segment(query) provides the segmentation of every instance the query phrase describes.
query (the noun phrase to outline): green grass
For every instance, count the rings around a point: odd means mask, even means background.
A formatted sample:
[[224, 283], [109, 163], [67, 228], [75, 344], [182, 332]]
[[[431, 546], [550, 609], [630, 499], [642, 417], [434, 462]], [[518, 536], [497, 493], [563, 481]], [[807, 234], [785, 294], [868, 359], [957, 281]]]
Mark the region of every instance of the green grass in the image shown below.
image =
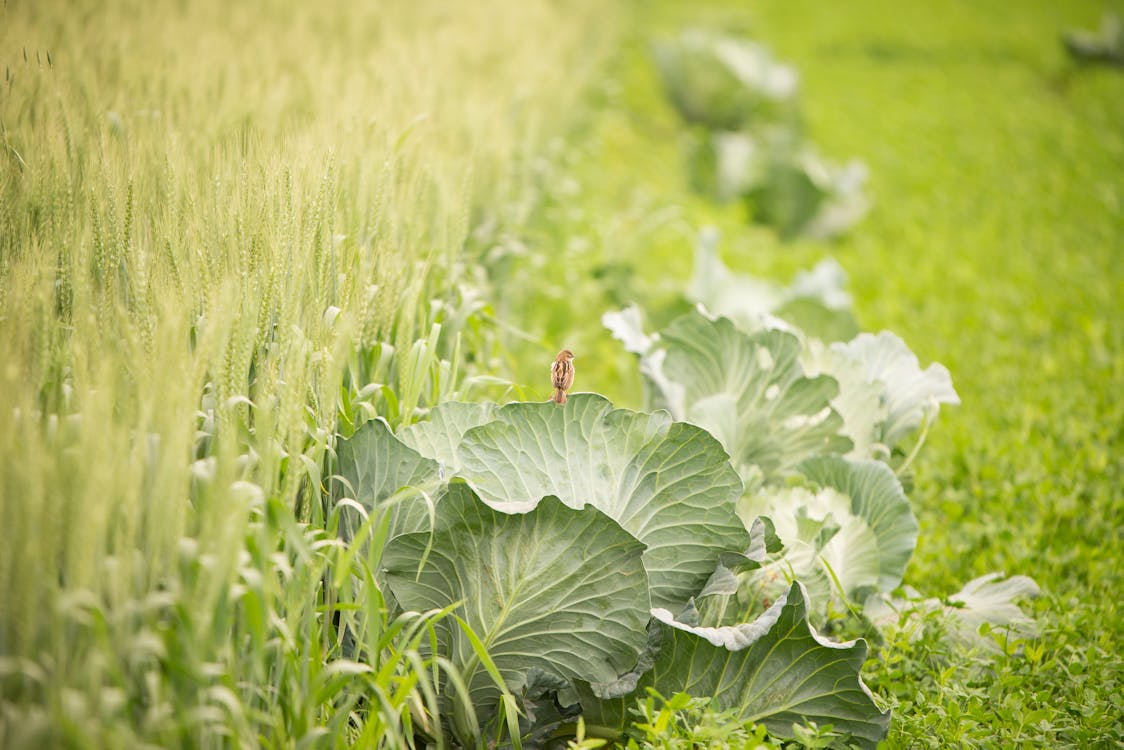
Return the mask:
[[[949, 652], [935, 640], [894, 644], [868, 665], [868, 679], [896, 710], [889, 746], [1101, 746], [1121, 741], [1122, 619], [1120, 605], [1124, 462], [1124, 273], [1119, 264], [1124, 231], [1124, 79], [1117, 69], [1075, 66], [1058, 42], [1062, 29], [1098, 25], [1101, 4], [936, 3], [907, 5], [870, 1], [833, 10], [810, 2], [761, 2], [747, 9], [713, 3], [707, 9], [672, 7], [654, 15], [617, 62], [617, 78], [559, 170], [560, 176], [529, 233], [531, 250], [568, 249], [547, 271], [532, 264], [539, 304], [506, 296], [516, 311], [530, 310], [532, 332], [577, 351], [578, 387], [610, 394], [623, 406], [642, 402], [630, 360], [597, 324], [603, 311], [635, 300], [667, 317], [690, 274], [694, 231], [705, 223], [723, 229], [725, 258], [737, 268], [783, 279], [830, 253], [848, 269], [863, 328], [896, 331], [927, 362], [947, 364], [964, 404], [943, 413], [918, 461], [912, 495], [923, 529], [906, 580], [930, 595], [949, 595], [968, 579], [992, 570], [1033, 576], [1045, 593], [1034, 606], [1042, 632], [1024, 651], [997, 656]], [[874, 209], [847, 237], [830, 246], [806, 242], [782, 245], [764, 229], [746, 227], [740, 208], [718, 208], [687, 192], [680, 127], [661, 95], [645, 46], [650, 36], [699, 22], [750, 30], [801, 71], [807, 132], [830, 159], [860, 158], [870, 166]], [[534, 384], [539, 373], [529, 365], [521, 377]]]
[[973, 6], [935, 5], [908, 15], [882, 9], [798, 36], [781, 32], [799, 18], [799, 7], [787, 6], [763, 23], [762, 31], [808, 75], [809, 125], [830, 152], [860, 155], [870, 163], [878, 209], [836, 254], [854, 275], [860, 315], [868, 327], [897, 330], [922, 356], [944, 362], [952, 371], [964, 405], [943, 417], [918, 469], [917, 505], [922, 526], [919, 549], [907, 579], [928, 590], [948, 593], [956, 582], [993, 570], [1031, 575], [1047, 592], [1038, 608], [1044, 629], [1031, 658], [999, 659], [995, 675], [964, 669], [951, 680], [932, 679], [933, 691], [920, 702], [907, 690], [893, 738], [904, 747], [936, 742], [1009, 746], [1020, 743], [1085, 746], [1121, 740], [1119, 688], [1123, 677], [1121, 612], [1114, 594], [1122, 584], [1119, 544], [1124, 527], [1121, 388], [1124, 384], [1124, 274], [1117, 263], [1124, 232], [1124, 78], [1111, 69], [1078, 69], [1066, 59], [1056, 39], [1061, 28], [1096, 24], [1101, 8]]

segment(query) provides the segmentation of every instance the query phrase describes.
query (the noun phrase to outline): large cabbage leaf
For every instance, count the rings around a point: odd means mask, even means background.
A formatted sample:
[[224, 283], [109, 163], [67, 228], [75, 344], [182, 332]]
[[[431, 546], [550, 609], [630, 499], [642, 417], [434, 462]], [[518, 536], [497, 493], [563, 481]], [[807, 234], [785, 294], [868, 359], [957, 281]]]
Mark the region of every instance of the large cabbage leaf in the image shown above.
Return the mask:
[[[831, 375], [841, 383], [841, 391], [832, 404], [842, 413], [859, 417], [852, 424], [852, 428], [861, 432], [854, 437], [856, 445], [882, 446], [885, 451], [891, 450], [926, 421], [935, 418], [941, 404], [959, 405], [960, 400], [952, 384], [949, 372], [942, 364], [934, 363], [922, 371], [917, 357], [901, 339], [891, 332], [885, 331], [876, 334], [863, 333], [846, 343], [835, 342], [825, 349], [813, 347], [805, 354], [804, 363], [810, 370]], [[879, 399], [879, 419], [871, 425], [859, 420], [873, 392]]]
[[[443, 483], [440, 479], [440, 468], [437, 462], [423, 456], [398, 440], [383, 419], [375, 419], [363, 424], [350, 439], [341, 440], [337, 448], [339, 471], [333, 478], [333, 497], [350, 498], [358, 502], [369, 513], [391, 513], [390, 534], [419, 530], [424, 524], [436, 495], [443, 491]], [[351, 538], [363, 518], [346, 506], [341, 516], [341, 532], [345, 538]], [[414, 490], [413, 494], [400, 492], [409, 488]]]
[[836, 457], [819, 457], [805, 461], [797, 469], [812, 485], [765, 489], [742, 499], [738, 510], [746, 524], [763, 515], [771, 519], [784, 546], [782, 554], [760, 569], [743, 575], [743, 599], [772, 599], [786, 583], [793, 576], [808, 586], [815, 611], [823, 612], [832, 596], [841, 592], [848, 600], [861, 602], [873, 591], [891, 591], [899, 585], [917, 541], [918, 523], [894, 471], [879, 461], [856, 462]]
[[800, 583], [794, 583], [758, 620], [740, 625], [715, 628], [689, 626], [674, 619], [668, 611], [653, 610], [653, 615], [668, 626], [668, 637], [652, 671], [649, 683], [665, 696], [682, 690], [694, 696], [712, 696], [718, 709], [735, 711], [738, 719], [764, 724], [774, 735], [790, 737], [793, 724], [814, 721], [851, 735], [853, 743], [872, 748], [887, 734], [890, 713], [879, 710], [859, 674], [867, 652], [865, 641], [837, 643], [821, 638], [808, 623], [806, 595]]
[[819, 340], [808, 340], [801, 360], [808, 373], [828, 373], [839, 383], [839, 392], [831, 402], [832, 407], [840, 414], [844, 422], [841, 432], [852, 440], [852, 448], [846, 456], [858, 459], [889, 459], [890, 450], [882, 442], [882, 427], [888, 416], [888, 409], [884, 399], [884, 385], [879, 381], [873, 381], [846, 351], [834, 344], [830, 346]]
[[[632, 669], [646, 643], [650, 601], [647, 575], [640, 557], [645, 547], [613, 520], [594, 507], [570, 508], [555, 497], [540, 498], [523, 513], [504, 513], [486, 505], [464, 483], [454, 482], [437, 506], [432, 537], [427, 531], [401, 535], [387, 542], [383, 557], [384, 571], [394, 597], [406, 609], [425, 611], [461, 603], [457, 611], [479, 638], [510, 691], [523, 690], [532, 674], [544, 673], [568, 680], [610, 682]], [[443, 651], [458, 667], [476, 707], [494, 708], [500, 689], [484, 668], [463, 628], [443, 628]]]
[[[806, 596], [801, 583], [793, 583], [768, 610], [752, 621], [721, 627], [699, 627], [663, 609], [653, 609], [653, 617], [662, 624], [662, 641], [652, 667], [639, 681], [640, 688], [651, 687], [666, 696], [683, 691], [695, 697], [713, 698], [717, 709], [733, 711], [738, 720], [762, 723], [777, 737], [792, 737], [793, 725], [813, 721], [822, 726], [830, 724], [836, 732], [850, 734], [852, 743], [872, 749], [886, 735], [890, 716], [878, 708], [859, 674], [868, 648], [863, 640], [836, 644], [819, 636], [809, 623]], [[588, 686], [577, 685], [586, 720], [612, 727], [623, 727], [628, 717], [629, 700], [600, 700]]]
[[[829, 404], [839, 391], [835, 380], [828, 376], [806, 377], [799, 361], [802, 347], [799, 337], [786, 331], [771, 328], [746, 334], [725, 318], [711, 319], [697, 312], [678, 318], [655, 339], [648, 337], [648, 348], [641, 356], [641, 369], [648, 381], [649, 406], [669, 409], [673, 416], [702, 426], [722, 442], [742, 476], [750, 481], [757, 476], [772, 478], [789, 472], [801, 461], [811, 456], [844, 453], [851, 449], [851, 441], [841, 433], [842, 420]], [[607, 315], [606, 324], [634, 350], [645, 343], [635, 330], [635, 316]]]
[[653, 604], [679, 608], [703, 586], [723, 552], [745, 552], [750, 541], [734, 508], [743, 486], [721, 445], [705, 431], [693, 425], [675, 422], [664, 411], [650, 414], [614, 408], [605, 398], [592, 394], [574, 394], [563, 407], [552, 403], [512, 403], [496, 409], [493, 421], [467, 431], [457, 451], [458, 471], [491, 507], [516, 514], [533, 508], [541, 497], [552, 494], [574, 509], [592, 505], [608, 515], [647, 546], [643, 559], [650, 579]]
[[439, 463], [448, 475], [455, 473], [457, 466], [457, 449], [465, 433], [470, 429], [490, 421], [495, 404], [484, 403], [446, 402], [437, 405], [430, 410], [426, 419], [402, 429], [398, 435], [401, 440], [422, 455]]

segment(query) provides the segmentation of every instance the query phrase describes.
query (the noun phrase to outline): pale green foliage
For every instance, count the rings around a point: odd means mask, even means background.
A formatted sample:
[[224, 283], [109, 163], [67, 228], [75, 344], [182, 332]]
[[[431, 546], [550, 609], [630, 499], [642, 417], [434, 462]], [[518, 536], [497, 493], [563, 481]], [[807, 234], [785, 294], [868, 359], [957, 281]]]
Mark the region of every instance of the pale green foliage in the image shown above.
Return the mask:
[[839, 391], [836, 382], [829, 376], [807, 376], [798, 360], [803, 347], [798, 335], [774, 327], [746, 334], [725, 318], [711, 319], [697, 312], [677, 318], [655, 338], [645, 337], [635, 326], [640, 316], [607, 313], [603, 321], [631, 349], [640, 355], [640, 369], [645, 378], [648, 407], [666, 409], [674, 416], [701, 425], [720, 439], [742, 477], [751, 484], [785, 475], [803, 459], [816, 455], [843, 454], [852, 448], [850, 440], [839, 433], [844, 422], [829, 404]]
[[[832, 263], [822, 263], [787, 287], [730, 272], [713, 253], [712, 243], [703, 237], [692, 293], [709, 292], [718, 307], [738, 315], [740, 325], [696, 313], [678, 318], [657, 334], [646, 334], [638, 307], [604, 315], [604, 323], [628, 350], [638, 355], [647, 402], [709, 429], [723, 442], [747, 484], [738, 510], [747, 528], [759, 517], [769, 517], [785, 547], [763, 566], [715, 577], [699, 605], [705, 619], [721, 625], [741, 622], [765, 610], [796, 579], [811, 591], [810, 609], [819, 624], [833, 612], [859, 609], [865, 601], [879, 602], [877, 623], [891, 623], [875, 594], [887, 595], [897, 587], [917, 543], [918, 524], [891, 462], [903, 473], [924, 442], [924, 431], [904, 461], [891, 450], [936, 419], [941, 403], [959, 404], [948, 370], [936, 362], [922, 371], [916, 356], [901, 339], [889, 332], [857, 335], [849, 341], [826, 344], [773, 314], [798, 297], [813, 301], [831, 319], [846, 312], [845, 274]], [[951, 630], [959, 639], [985, 621], [994, 626], [1025, 622], [1020, 610], [1008, 601], [1009, 610], [974, 609]]]
[[555, 495], [572, 508], [593, 505], [611, 517], [646, 546], [643, 558], [650, 580], [653, 606], [681, 607], [698, 590], [710, 574], [721, 550], [741, 551], [748, 546], [747, 532], [733, 511], [742, 485], [718, 442], [697, 426], [671, 421], [665, 413], [650, 414], [613, 408], [606, 399], [592, 394], [576, 394], [562, 410], [551, 403], [514, 403], [496, 410], [492, 421], [467, 433], [458, 450], [460, 473], [488, 504], [505, 512], [524, 512], [546, 495]]
[[[348, 500], [340, 530], [346, 539], [353, 540], [359, 523], [367, 516], [387, 516], [385, 534], [388, 538], [396, 534], [419, 530], [431, 516], [435, 498], [429, 495], [441, 489], [440, 468], [437, 462], [420, 455], [393, 437], [385, 421], [378, 419], [367, 422], [350, 439], [339, 442], [337, 450], [339, 473], [332, 476], [331, 492], [334, 501]], [[410, 488], [412, 494], [402, 497], [402, 488]], [[424, 502], [409, 502], [419, 495]], [[353, 510], [363, 509], [358, 518]], [[360, 507], [351, 506], [352, 501]]]
[[735, 131], [765, 121], [787, 120], [795, 116], [795, 99], [800, 85], [796, 69], [776, 61], [763, 45], [731, 35], [713, 34], [698, 30], [687, 30], [674, 39], [661, 40], [654, 47], [655, 58], [668, 96], [686, 121], [722, 131]]
[[[700, 696], [712, 694], [675, 660], [694, 658], [662, 647], [695, 611], [693, 599], [719, 588], [717, 570], [754, 569], [778, 546], [769, 524], [756, 520], [743, 525], [734, 512], [743, 487], [718, 441], [696, 426], [672, 421], [666, 412], [647, 413], [616, 409], [600, 395], [573, 394], [566, 404], [515, 402], [500, 406], [443, 405], [433, 410], [434, 422], [406, 427], [401, 434], [442, 461], [427, 459], [394, 436], [383, 423], [371, 422], [339, 446], [341, 504], [357, 499], [359, 514], [379, 520], [379, 569], [399, 607], [409, 610], [452, 610], [461, 627], [441, 626], [436, 648], [459, 669], [480, 725], [455, 706], [446, 719], [463, 742], [476, 742], [501, 706], [521, 705], [527, 743], [535, 744], [580, 711], [611, 734], [623, 731], [623, 710], [640, 684]], [[728, 644], [739, 655], [719, 697], [726, 707], [740, 706], [733, 721], [761, 720], [780, 736], [788, 736], [793, 722], [834, 716], [863, 742], [884, 730], [885, 720], [858, 678], [865, 645], [835, 646], [816, 637], [808, 624], [804, 590], [792, 589], [762, 616], [738, 620]], [[767, 690], [747, 671], [752, 667], [791, 676], [792, 690]], [[857, 491], [859, 513], [868, 499]]]
[[961, 645], [980, 647], [990, 650], [999, 650], [1000, 644], [988, 635], [993, 630], [1001, 634], [1005, 644], [1014, 644], [1036, 635], [1037, 627], [1033, 619], [1021, 610], [1016, 601], [1038, 596], [1040, 592], [1038, 585], [1029, 577], [1018, 575], [1005, 578], [1001, 573], [991, 573], [969, 581], [961, 590], [943, 599], [925, 598], [912, 587], [904, 587], [903, 595], [895, 595], [888, 592], [873, 595], [865, 602], [864, 613], [878, 627], [900, 631], [911, 638], [917, 637], [926, 617], [934, 615], [943, 618], [946, 631]]
[[889, 331], [883, 331], [876, 335], [864, 333], [847, 342], [836, 342], [826, 346], [817, 341], [810, 342], [803, 361], [810, 371], [830, 374], [841, 383], [840, 394], [831, 402], [840, 412], [852, 417], [855, 451], [861, 457], [885, 457], [906, 438], [936, 419], [941, 404], [959, 405], [960, 399], [952, 385], [950, 373], [942, 364], [934, 363], [922, 371], [917, 357], [901, 339]]
[[490, 422], [496, 405], [487, 403], [475, 404], [456, 402], [447, 402], [436, 405], [424, 419], [399, 431], [399, 438], [424, 456], [434, 459], [450, 473], [455, 472], [459, 466], [457, 449], [468, 429]]
[[[383, 560], [390, 587], [402, 608], [423, 612], [463, 600], [463, 618], [479, 638], [503, 680], [500, 686], [485, 672], [465, 632], [453, 627], [442, 641], [442, 650], [460, 671], [473, 702], [482, 712], [497, 704], [502, 688], [521, 693], [536, 670], [567, 679], [609, 683], [632, 667], [646, 639], [649, 603], [649, 581], [640, 557], [644, 546], [606, 515], [590, 506], [577, 511], [548, 496], [525, 513], [509, 514], [487, 507], [466, 485], [454, 483], [438, 505], [433, 531], [397, 536], [387, 544]], [[463, 737], [471, 738], [477, 729], [455, 711], [453, 719]]]
[[833, 601], [861, 603], [870, 591], [891, 591], [899, 585], [909, 559], [917, 543], [918, 527], [911, 506], [893, 472], [884, 463], [851, 461], [834, 457], [816, 457], [803, 463], [797, 468], [810, 486], [771, 487], [749, 494], [739, 503], [739, 512], [747, 523], [762, 515], [774, 521], [777, 535], [784, 541], [785, 549], [761, 569], [745, 573], [741, 586], [755, 597], [774, 599], [784, 590], [787, 576], [801, 581], [811, 594], [809, 608], [821, 617]]
[[693, 626], [675, 620], [668, 611], [654, 611], [656, 618], [670, 626], [669, 636], [649, 680], [655, 689], [663, 693], [682, 690], [696, 696], [712, 696], [717, 709], [732, 710], [740, 722], [760, 722], [777, 736], [789, 736], [793, 723], [802, 724], [809, 720], [832, 725], [837, 731], [851, 735], [851, 740], [863, 747], [872, 747], [885, 736], [889, 723], [889, 712], [875, 710], [871, 695], [865, 685], [855, 677], [866, 655], [866, 642], [835, 643], [819, 636], [807, 623], [807, 597], [800, 583], [795, 583], [757, 620], [747, 624], [714, 628]]
[[791, 321], [813, 335], [824, 337], [835, 330], [855, 327], [850, 311], [852, 300], [847, 287], [848, 279], [845, 270], [831, 258], [824, 259], [809, 271], [798, 272], [791, 284], [783, 285], [774, 281], [732, 271], [722, 260], [718, 251], [719, 235], [716, 229], [709, 228], [702, 231], [695, 246], [694, 271], [686, 290], [686, 296], [713, 314], [729, 318], [743, 330], [750, 332], [780, 325], [779, 318], [791, 319], [793, 310], [810, 305], [822, 308], [822, 316], [832, 318], [827, 332], [812, 327], [802, 320]]
[[1102, 18], [1100, 26], [1096, 31], [1070, 29], [1062, 36], [1066, 48], [1073, 57], [1081, 61], [1106, 63], [1124, 67], [1124, 22], [1118, 13], [1106, 12]]
[[[745, 565], [737, 572], [720, 565], [699, 597], [698, 616], [707, 625], [736, 625], [762, 613], [797, 579], [812, 593], [809, 607], [817, 623], [829, 622], [834, 612], [857, 612], [869, 600], [875, 608], [877, 625], [893, 623], [885, 607], [901, 608], [887, 596], [898, 586], [917, 543], [918, 524], [899, 479], [916, 456], [941, 404], [960, 404], [948, 370], [936, 362], [923, 371], [915, 354], [894, 333], [859, 334], [847, 341], [824, 342], [783, 318], [794, 299], [811, 303], [819, 312], [808, 319], [809, 306], [798, 308], [801, 318], [828, 332], [839, 332], [839, 321], [849, 320], [846, 274], [833, 262], [824, 262], [786, 287], [730, 271], [716, 255], [714, 234], [704, 233], [696, 251], [696, 272], [687, 293], [700, 303], [700, 311], [676, 319], [658, 333], [646, 334], [638, 307], [605, 314], [603, 323], [638, 359], [647, 403], [705, 427], [721, 440], [747, 484], [738, 508], [747, 529], [760, 517], [769, 519], [785, 548], [759, 565]], [[1022, 588], [993, 607], [985, 585], [976, 608], [962, 602], [951, 632], [962, 641], [982, 624], [1028, 630], [1026, 618], [1011, 600]], [[899, 445], [920, 431], [910, 454], [902, 459]], [[735, 317], [710, 318], [705, 312], [708, 304]]]

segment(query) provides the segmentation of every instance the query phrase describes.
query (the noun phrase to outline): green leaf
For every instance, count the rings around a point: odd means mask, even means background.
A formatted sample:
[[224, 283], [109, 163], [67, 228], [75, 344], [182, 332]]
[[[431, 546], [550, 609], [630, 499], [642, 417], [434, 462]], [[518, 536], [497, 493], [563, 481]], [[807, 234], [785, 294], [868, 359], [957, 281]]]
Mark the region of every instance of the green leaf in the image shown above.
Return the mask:
[[857, 462], [835, 457], [820, 457], [807, 460], [797, 468], [814, 486], [763, 490], [739, 502], [739, 512], [747, 523], [762, 515], [771, 518], [786, 549], [780, 558], [745, 577], [749, 590], [760, 584], [763, 596], [775, 595], [785, 577], [796, 577], [808, 587], [815, 610], [822, 611], [839, 585], [847, 599], [862, 601], [871, 590], [890, 591], [898, 586], [917, 541], [918, 525], [907, 497], [892, 469], [877, 461]]
[[852, 312], [845, 308], [840, 309], [832, 308], [819, 299], [812, 297], [797, 297], [778, 307], [773, 314], [777, 317], [800, 330], [807, 337], [829, 342], [850, 340], [860, 332], [859, 326]]
[[[420, 494], [440, 492], [441, 488], [440, 469], [436, 461], [424, 457], [395, 437], [385, 421], [377, 419], [366, 422], [350, 439], [340, 441], [337, 448], [339, 472], [333, 479], [333, 497], [351, 497], [370, 512], [391, 510], [393, 514], [390, 535], [425, 528], [429, 505]], [[350, 539], [357, 527], [357, 513], [345, 512], [342, 517], [341, 530], [345, 538]], [[394, 497], [403, 488], [416, 488], [419, 496]]]
[[456, 472], [456, 449], [467, 430], [488, 422], [495, 408], [494, 404], [482, 403], [446, 402], [437, 405], [430, 410], [426, 419], [400, 430], [398, 438], [423, 456], [436, 461], [445, 468], [446, 476]]
[[966, 642], [977, 636], [980, 628], [985, 622], [994, 628], [1008, 628], [1013, 638], [1027, 638], [1035, 633], [1035, 623], [1013, 602], [1017, 599], [1037, 597], [1041, 591], [1033, 579], [1020, 575], [1004, 578], [1004, 574], [994, 572], [971, 580], [958, 592], [949, 596], [947, 611], [955, 618], [958, 638]]
[[796, 97], [799, 80], [796, 71], [790, 66], [777, 62], [766, 47], [748, 40], [696, 30], [687, 30], [675, 39], [660, 41], [654, 48], [655, 58], [668, 96], [683, 118], [688, 122], [725, 130], [736, 130], [751, 123], [772, 122], [790, 123], [796, 117]]
[[[877, 585], [883, 590], [892, 590], [900, 584], [906, 566], [916, 546], [918, 525], [910, 504], [896, 476], [885, 464], [878, 462], [858, 462], [830, 457], [820, 457], [805, 462], [798, 468], [804, 476], [822, 487], [834, 489], [850, 500], [850, 511], [874, 536], [877, 546]], [[832, 562], [837, 572], [858, 566], [854, 561], [842, 554]], [[834, 539], [842, 543], [845, 532], [841, 529]]]
[[748, 480], [758, 473], [769, 479], [789, 472], [801, 461], [813, 455], [843, 453], [851, 448], [851, 441], [839, 433], [843, 422], [829, 402], [837, 393], [837, 383], [828, 376], [806, 377], [798, 360], [803, 347], [797, 336], [782, 330], [763, 330], [747, 335], [725, 318], [711, 320], [696, 312], [676, 319], [661, 335], [659, 345], [666, 354], [659, 369], [662, 377], [679, 388], [669, 392], [656, 381], [651, 381], [652, 390], [662, 392], [662, 401], [675, 417], [697, 424], [714, 434], [726, 448], [742, 476]]
[[745, 555], [755, 562], [763, 562], [768, 554], [780, 552], [783, 548], [783, 542], [775, 532], [775, 526], [770, 518], [766, 516], [758, 516], [748, 525], [751, 539], [749, 550]]
[[867, 177], [867, 167], [856, 159], [840, 165], [822, 158], [813, 146], [800, 142], [795, 148], [774, 151], [764, 182], [745, 194], [754, 209], [753, 220], [775, 227], [783, 240], [798, 237], [828, 239], [844, 233], [866, 213], [869, 204], [862, 189]]
[[[798, 325], [810, 322], [816, 327], [803, 329], [809, 334], [823, 337], [838, 330], [850, 330], [856, 326], [850, 312], [851, 296], [846, 290], [848, 279], [845, 270], [831, 258], [824, 259], [809, 271], [800, 272], [788, 286], [742, 273], [736, 273], [725, 265], [718, 253], [718, 233], [714, 230], [701, 231], [695, 250], [694, 272], [686, 294], [692, 301], [702, 305], [711, 313], [731, 319], [741, 330], [750, 333], [768, 327], [777, 327], [771, 318], [778, 317]], [[805, 314], [798, 309], [800, 305], [812, 303], [818, 307], [817, 315]], [[797, 320], [790, 319], [785, 313], [798, 311]], [[838, 316], [840, 320], [832, 320], [832, 315]]]
[[540, 497], [552, 494], [574, 509], [590, 504], [608, 515], [647, 546], [643, 559], [650, 578], [653, 604], [678, 608], [702, 587], [724, 551], [743, 552], [748, 546], [747, 532], [733, 509], [743, 487], [720, 444], [701, 428], [673, 421], [665, 412], [650, 414], [614, 408], [605, 398], [592, 394], [576, 394], [562, 407], [552, 403], [511, 403], [495, 411], [495, 421], [468, 431], [457, 453], [462, 475], [491, 507], [507, 512], [524, 512], [534, 507]]
[[827, 192], [798, 160], [791, 158], [771, 160], [768, 165], [765, 179], [746, 195], [752, 207], [752, 215], [755, 222], [775, 227], [782, 239], [791, 239], [799, 235], [818, 213], [827, 197]]
[[845, 424], [840, 431], [852, 440], [853, 446], [847, 456], [858, 459], [889, 458], [889, 449], [881, 443], [882, 426], [889, 413], [883, 398], [884, 387], [882, 383], [870, 380], [862, 367], [857, 364], [852, 357], [835, 345], [828, 346], [819, 340], [808, 341], [801, 361], [808, 372], [830, 374], [839, 383], [839, 393], [831, 402], [832, 406], [841, 416]]
[[[399, 535], [387, 544], [383, 559], [386, 576], [395, 597], [404, 608], [424, 611], [463, 601], [459, 614], [477, 635], [510, 692], [521, 691], [534, 669], [567, 679], [608, 683], [631, 670], [647, 641], [649, 610], [648, 581], [641, 560], [644, 546], [597, 508], [572, 509], [553, 497], [544, 497], [525, 513], [507, 514], [485, 505], [464, 483], [453, 483], [437, 507], [432, 549], [427, 553], [429, 533]], [[475, 706], [494, 707], [502, 691], [488, 675], [464, 629], [444, 629], [446, 652], [461, 672]]]
[[858, 746], [873, 748], [887, 733], [890, 713], [879, 710], [859, 674], [868, 649], [864, 641], [836, 643], [820, 638], [807, 621], [806, 595], [800, 583], [794, 583], [780, 599], [754, 622], [719, 628], [693, 627], [677, 621], [665, 610], [653, 609], [653, 616], [666, 625], [667, 637], [651, 674], [644, 682], [665, 695], [683, 691], [695, 697], [713, 697], [717, 710], [733, 710], [738, 720], [762, 723], [777, 737], [791, 737], [793, 723], [831, 724], [836, 732], [849, 733]]
[[[922, 371], [917, 357], [899, 337], [887, 330], [877, 334], [863, 333], [846, 343], [833, 343], [827, 354], [808, 358], [816, 369], [837, 378], [846, 389], [840, 392], [839, 401], [869, 401], [871, 387], [875, 386], [884, 415], [875, 426], [873, 437], [891, 450], [903, 439], [918, 429], [925, 420], [934, 418], [939, 412], [940, 404], [958, 405], [960, 400], [953, 386], [949, 372], [942, 364], [934, 363]], [[861, 412], [862, 406], [848, 407], [840, 403], [839, 408], [849, 415]]]
[[1036, 622], [1014, 602], [1019, 599], [1037, 597], [1040, 592], [1036, 583], [1029, 577], [1018, 575], [1006, 579], [1002, 573], [993, 572], [970, 581], [958, 592], [949, 596], [946, 601], [935, 598], [924, 598], [912, 587], [904, 587], [905, 596], [895, 596], [885, 592], [870, 596], [864, 606], [864, 613], [879, 629], [894, 625], [915, 635], [920, 632], [926, 613], [937, 612], [946, 620], [948, 638], [967, 646], [978, 646], [991, 650], [998, 650], [999, 646], [994, 639], [980, 635], [980, 628], [985, 624], [996, 631], [1002, 629], [1005, 638], [1013, 642], [1035, 636], [1038, 630]]
[[1097, 31], [1077, 30], [1072, 29], [1064, 32], [1062, 39], [1067, 50], [1076, 60], [1111, 64], [1124, 67], [1124, 21], [1118, 13], [1106, 12], [1102, 18], [1101, 25]]

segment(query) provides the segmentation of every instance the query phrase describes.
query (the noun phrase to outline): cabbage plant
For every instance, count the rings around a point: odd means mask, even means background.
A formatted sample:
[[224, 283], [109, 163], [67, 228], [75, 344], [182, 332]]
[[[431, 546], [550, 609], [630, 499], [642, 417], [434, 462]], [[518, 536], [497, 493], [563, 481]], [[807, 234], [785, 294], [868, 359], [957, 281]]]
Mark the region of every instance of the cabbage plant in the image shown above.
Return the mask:
[[736, 36], [691, 29], [674, 38], [662, 40], [654, 44], [654, 57], [668, 97], [685, 121], [721, 131], [734, 131], [763, 122], [795, 122], [799, 77], [795, 69], [776, 60], [764, 45]]
[[867, 175], [865, 166], [855, 159], [841, 166], [823, 158], [803, 132], [798, 99], [799, 77], [794, 67], [776, 60], [766, 46], [739, 36], [692, 29], [654, 44], [654, 56], [667, 97], [689, 128], [686, 134], [688, 167], [693, 187], [722, 201], [740, 199], [746, 203], [753, 221], [775, 228], [782, 238], [831, 238], [845, 231], [864, 215], [869, 205], [863, 190]]
[[452, 610], [431, 646], [449, 666], [441, 689], [471, 697], [471, 713], [448, 701], [450, 727], [460, 743], [474, 746], [500, 714], [523, 735], [524, 746], [547, 745], [554, 729], [584, 713], [586, 725], [611, 738], [623, 731], [625, 710], [647, 688], [708, 698], [740, 719], [761, 723], [779, 738], [791, 736], [793, 723], [829, 724], [860, 747], [872, 747], [885, 735], [890, 715], [878, 707], [858, 674], [866, 652], [865, 642], [834, 643], [820, 636], [809, 621], [809, 597], [802, 583], [791, 583], [766, 609], [742, 621], [713, 625], [700, 618], [696, 599], [714, 587], [717, 572], [735, 575], [760, 569], [777, 548], [766, 521], [738, 516], [744, 486], [722, 443], [702, 427], [679, 420], [666, 410], [636, 411], [615, 408], [598, 394], [574, 394], [562, 408], [552, 403], [513, 403], [501, 406], [449, 403], [436, 406], [427, 418], [396, 435], [379, 419], [365, 424], [337, 449], [339, 468], [333, 492], [352, 517], [342, 532], [357, 544], [379, 528], [382, 545], [371, 549], [376, 577], [392, 605], [404, 611]]
[[[602, 322], [639, 360], [647, 408], [661, 408], [714, 434], [726, 447], [746, 486], [736, 508], [747, 525], [766, 517], [784, 547], [756, 557], [754, 565], [719, 566], [693, 604], [698, 621], [709, 627], [735, 627], [762, 614], [797, 581], [814, 623], [825, 623], [833, 612], [869, 610], [865, 618], [877, 627], [916, 628], [918, 614], [942, 609], [939, 600], [925, 599], [907, 587], [905, 597], [897, 595], [907, 563], [917, 543], [918, 525], [901, 481], [942, 404], [960, 404], [947, 369], [936, 362], [922, 370], [916, 355], [892, 332], [860, 333], [847, 340], [825, 342], [780, 317], [797, 308], [823, 330], [839, 333], [850, 318], [845, 275], [835, 262], [825, 261], [787, 287], [729, 271], [714, 251], [714, 241], [704, 236], [696, 257], [696, 273], [687, 292], [699, 308], [676, 319], [659, 332], [646, 333], [638, 307], [606, 314]], [[1036, 585], [1023, 575], [999, 583], [995, 575], [970, 582], [943, 611], [951, 639], [970, 644], [981, 624], [1004, 628], [1011, 638], [1033, 632], [1013, 599], [1036, 594]]]
[[746, 332], [724, 317], [713, 318], [698, 310], [677, 318], [656, 336], [647, 336], [640, 327], [639, 311], [606, 314], [604, 322], [640, 359], [640, 368], [645, 380], [645, 397], [648, 408], [665, 408], [674, 416], [702, 426], [721, 440], [745, 481], [752, 486], [790, 474], [799, 462], [816, 455], [840, 455], [852, 449], [852, 441], [842, 433], [843, 421], [830, 402], [839, 395], [838, 381], [827, 375], [809, 375], [800, 362], [804, 344], [796, 333], [776, 327]]

